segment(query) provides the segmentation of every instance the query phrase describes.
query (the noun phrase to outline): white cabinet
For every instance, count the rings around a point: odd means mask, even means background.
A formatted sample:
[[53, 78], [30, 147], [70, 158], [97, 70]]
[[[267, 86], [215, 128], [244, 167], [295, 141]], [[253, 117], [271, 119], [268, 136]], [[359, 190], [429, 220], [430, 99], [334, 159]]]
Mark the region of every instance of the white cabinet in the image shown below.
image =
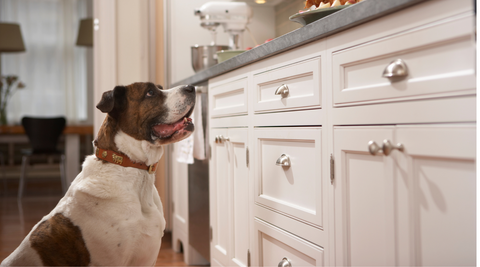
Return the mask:
[[247, 161], [247, 152], [248, 136], [247, 129], [237, 128], [229, 128], [227, 129], [212, 129], [210, 132], [210, 142], [212, 145], [212, 155], [210, 163], [210, 220], [212, 231], [211, 251], [212, 259], [224, 266], [248, 266], [249, 240], [248, 236], [249, 228], [249, 196], [248, 192], [249, 180]]
[[255, 202], [268, 208], [288, 215], [304, 222], [312, 223], [319, 228], [323, 227], [322, 200], [322, 193], [321, 174], [321, 137], [321, 128], [279, 128], [273, 127], [254, 129], [254, 136], [255, 144], [253, 150], [254, 167], [255, 171]]
[[259, 255], [259, 266], [285, 266], [284, 263], [289, 263], [293, 266], [321, 266], [323, 263], [323, 250], [322, 248], [307, 241], [270, 224], [262, 220], [255, 219], [255, 229], [254, 229], [257, 241], [257, 248], [256, 250]]
[[[476, 194], [475, 145], [475, 125], [456, 125], [417, 126], [343, 127], [335, 127], [334, 132], [335, 182], [336, 265], [357, 266], [475, 266], [475, 198]], [[368, 152], [368, 143], [373, 141], [382, 146], [383, 140], [389, 140], [394, 144], [401, 143], [404, 147], [403, 151], [393, 150], [388, 156], [381, 152], [374, 156]]]
[[[445, 6], [443, 1], [427, 1], [254, 63], [210, 80], [210, 143], [212, 150], [210, 177], [211, 222], [213, 230], [212, 255], [214, 265], [273, 266], [290, 262], [292, 266], [454, 266], [475, 265], [476, 135], [476, 93], [474, 57], [475, 53], [472, 4], [471, 0], [460, 0], [457, 6]], [[385, 69], [396, 58], [407, 64], [408, 74], [394, 78], [381, 77]], [[275, 94], [277, 90], [282, 91], [286, 85], [290, 92]], [[368, 147], [377, 143], [377, 150]], [[383, 147], [386, 139], [390, 145]]]

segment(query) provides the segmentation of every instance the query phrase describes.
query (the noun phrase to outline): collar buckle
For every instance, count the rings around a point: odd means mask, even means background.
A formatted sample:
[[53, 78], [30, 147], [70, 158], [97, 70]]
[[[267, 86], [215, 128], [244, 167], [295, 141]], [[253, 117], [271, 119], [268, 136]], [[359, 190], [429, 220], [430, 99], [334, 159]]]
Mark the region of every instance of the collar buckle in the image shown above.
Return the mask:
[[155, 172], [156, 168], [154, 167], [157, 165], [153, 164], [151, 165], [150, 165], [148, 169], [148, 173], [151, 174]]

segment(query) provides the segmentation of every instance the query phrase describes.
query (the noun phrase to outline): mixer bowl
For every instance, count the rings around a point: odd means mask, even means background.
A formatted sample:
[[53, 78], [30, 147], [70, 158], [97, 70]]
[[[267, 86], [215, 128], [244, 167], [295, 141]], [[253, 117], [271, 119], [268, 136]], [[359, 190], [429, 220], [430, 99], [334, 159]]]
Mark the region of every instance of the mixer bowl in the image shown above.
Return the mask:
[[195, 72], [198, 72], [204, 69], [212, 66], [218, 63], [217, 58], [216, 51], [226, 50], [230, 48], [228, 46], [216, 45], [208, 45], [202, 46], [196, 45], [191, 47], [192, 65]]

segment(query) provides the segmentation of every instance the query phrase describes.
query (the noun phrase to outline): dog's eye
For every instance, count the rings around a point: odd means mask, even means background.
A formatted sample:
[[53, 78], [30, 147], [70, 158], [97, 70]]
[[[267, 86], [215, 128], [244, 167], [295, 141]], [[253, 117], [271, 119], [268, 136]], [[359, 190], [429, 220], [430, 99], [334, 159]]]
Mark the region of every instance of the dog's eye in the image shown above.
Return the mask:
[[150, 97], [154, 95], [154, 90], [149, 90], [146, 95], [148, 97]]

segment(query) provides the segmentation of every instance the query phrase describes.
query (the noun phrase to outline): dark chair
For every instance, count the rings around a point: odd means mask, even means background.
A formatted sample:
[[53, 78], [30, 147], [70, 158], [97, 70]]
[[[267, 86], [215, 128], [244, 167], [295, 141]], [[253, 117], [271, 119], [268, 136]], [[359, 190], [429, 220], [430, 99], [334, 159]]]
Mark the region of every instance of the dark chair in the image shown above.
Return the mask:
[[25, 183], [26, 169], [29, 164], [30, 158], [39, 156], [43, 157], [48, 156], [46, 157], [59, 156], [60, 158], [60, 168], [62, 188], [63, 192], [66, 193], [67, 187], [65, 169], [65, 155], [57, 149], [57, 144], [66, 124], [66, 120], [64, 117], [48, 118], [42, 118], [24, 117], [22, 120], [22, 124], [28, 137], [32, 149], [27, 151], [23, 151], [22, 162], [22, 166], [18, 194], [18, 198], [22, 198]]
[[4, 193], [4, 195], [7, 195], [7, 179], [5, 171], [5, 163], [4, 156], [2, 152], [0, 152], [0, 159], [1, 177], [3, 181]]

